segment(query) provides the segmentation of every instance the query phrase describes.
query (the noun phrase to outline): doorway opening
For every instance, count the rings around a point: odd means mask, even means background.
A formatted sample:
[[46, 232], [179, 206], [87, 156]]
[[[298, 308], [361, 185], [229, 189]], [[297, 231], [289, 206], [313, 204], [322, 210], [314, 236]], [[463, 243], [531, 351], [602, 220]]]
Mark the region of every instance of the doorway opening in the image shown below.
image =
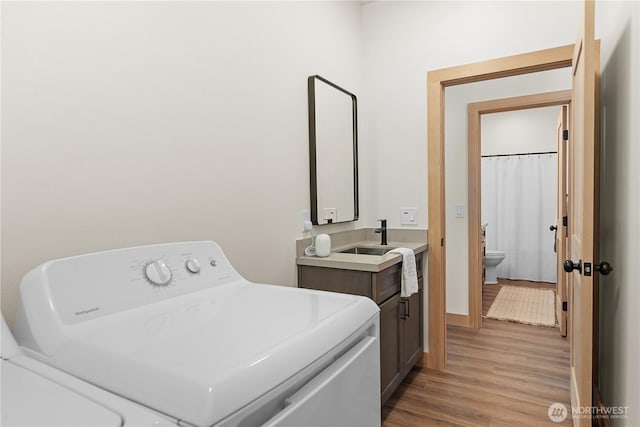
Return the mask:
[[445, 87], [562, 68], [571, 67], [574, 50], [574, 44], [560, 47], [471, 64], [432, 71], [427, 76], [428, 109], [428, 201], [430, 208], [428, 212], [429, 234], [428, 264], [429, 292], [429, 351], [427, 359], [427, 367], [438, 370], [445, 370], [446, 366], [446, 270], [445, 240], [446, 232], [445, 221], [444, 150], [444, 95]]
[[[469, 230], [468, 234], [469, 244], [469, 327], [479, 328], [482, 324], [483, 306], [483, 260], [485, 247], [483, 243], [482, 219], [481, 162], [482, 155], [481, 144], [481, 123], [483, 115], [513, 111], [527, 110], [537, 108], [568, 105], [571, 100], [571, 90], [566, 90], [533, 95], [499, 99], [468, 104], [468, 182]], [[565, 256], [559, 252], [558, 256]], [[564, 295], [558, 291], [557, 295]]]
[[[447, 342], [446, 331], [446, 221], [445, 214], [444, 109], [445, 87], [567, 67], [572, 69], [572, 102], [571, 127], [573, 131], [568, 152], [569, 164], [569, 257], [562, 265], [569, 275], [570, 387], [572, 408], [593, 406], [598, 395], [598, 326], [598, 274], [607, 274], [610, 270], [607, 263], [599, 261], [599, 191], [600, 43], [595, 38], [595, 2], [585, 1], [576, 44], [428, 72], [427, 76], [428, 120], [428, 201], [429, 246], [428, 250], [429, 306], [429, 353], [427, 357], [427, 367], [442, 371], [446, 369]], [[579, 426], [591, 424], [591, 417], [575, 420]]]

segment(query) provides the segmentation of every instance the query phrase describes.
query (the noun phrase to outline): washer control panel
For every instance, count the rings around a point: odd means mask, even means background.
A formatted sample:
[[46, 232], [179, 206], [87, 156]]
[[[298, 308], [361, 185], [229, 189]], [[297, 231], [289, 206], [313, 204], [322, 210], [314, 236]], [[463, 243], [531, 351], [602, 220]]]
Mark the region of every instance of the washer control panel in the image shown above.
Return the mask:
[[219, 246], [213, 242], [187, 242], [137, 247], [97, 253], [51, 261], [36, 268], [23, 280], [39, 282], [29, 286], [48, 286], [53, 308], [65, 324], [72, 324], [137, 307], [148, 305], [178, 296], [237, 281], [247, 282], [233, 268]]

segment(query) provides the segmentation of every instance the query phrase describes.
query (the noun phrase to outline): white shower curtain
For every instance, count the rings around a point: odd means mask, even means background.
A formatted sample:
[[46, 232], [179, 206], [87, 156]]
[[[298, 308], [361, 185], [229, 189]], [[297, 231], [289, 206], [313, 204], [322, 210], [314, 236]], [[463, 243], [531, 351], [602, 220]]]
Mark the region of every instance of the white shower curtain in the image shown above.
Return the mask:
[[554, 243], [554, 234], [548, 227], [556, 223], [557, 184], [557, 154], [540, 154], [538, 155], [520, 155], [482, 158], [482, 194], [482, 222], [487, 223], [486, 250], [500, 250], [505, 252], [505, 259], [497, 268], [497, 274], [499, 278], [552, 282], [556, 282], [556, 255], [553, 249]]

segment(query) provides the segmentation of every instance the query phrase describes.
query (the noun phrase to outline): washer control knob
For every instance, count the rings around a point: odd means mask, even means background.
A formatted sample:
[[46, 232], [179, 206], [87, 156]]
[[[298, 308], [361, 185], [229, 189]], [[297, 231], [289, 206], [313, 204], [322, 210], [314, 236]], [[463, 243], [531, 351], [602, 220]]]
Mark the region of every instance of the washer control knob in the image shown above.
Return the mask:
[[191, 258], [186, 261], [186, 262], [185, 266], [188, 271], [195, 274], [200, 272], [200, 264], [197, 258]]
[[164, 260], [160, 259], [151, 263], [146, 266], [145, 273], [147, 278], [152, 284], [157, 285], [165, 285], [169, 283], [172, 277], [171, 271], [167, 265]]

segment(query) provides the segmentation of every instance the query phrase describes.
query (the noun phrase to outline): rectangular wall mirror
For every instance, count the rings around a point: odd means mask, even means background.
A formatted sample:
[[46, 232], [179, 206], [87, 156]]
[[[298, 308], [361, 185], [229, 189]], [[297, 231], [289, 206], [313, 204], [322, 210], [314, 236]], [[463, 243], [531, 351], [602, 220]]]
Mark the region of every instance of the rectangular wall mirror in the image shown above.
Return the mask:
[[358, 219], [357, 116], [357, 99], [355, 95], [318, 75], [308, 77], [309, 123], [311, 212], [312, 223], [316, 225], [354, 221]]

